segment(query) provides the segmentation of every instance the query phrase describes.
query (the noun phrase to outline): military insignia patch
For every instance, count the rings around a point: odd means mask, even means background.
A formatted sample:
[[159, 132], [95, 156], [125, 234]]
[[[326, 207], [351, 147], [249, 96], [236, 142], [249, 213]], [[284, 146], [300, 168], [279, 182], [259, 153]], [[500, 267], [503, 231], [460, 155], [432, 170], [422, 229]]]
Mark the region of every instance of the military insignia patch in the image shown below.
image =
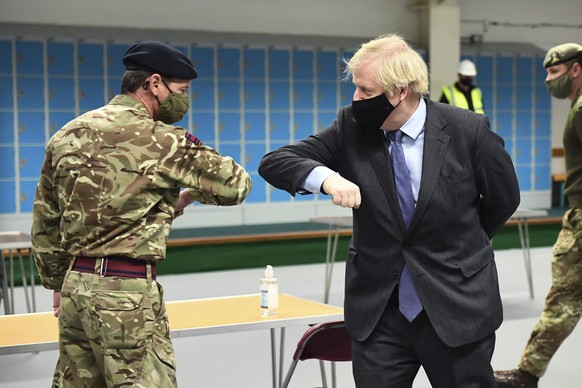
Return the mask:
[[185, 135], [185, 137], [196, 145], [200, 145], [202, 144], [201, 140], [196, 137], [188, 132], [186, 130]]

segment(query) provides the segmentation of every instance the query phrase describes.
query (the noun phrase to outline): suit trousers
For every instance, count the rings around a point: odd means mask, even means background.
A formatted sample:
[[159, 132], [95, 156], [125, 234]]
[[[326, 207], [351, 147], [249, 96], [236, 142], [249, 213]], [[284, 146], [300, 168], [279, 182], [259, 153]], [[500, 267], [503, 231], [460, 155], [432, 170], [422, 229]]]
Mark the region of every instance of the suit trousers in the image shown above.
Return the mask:
[[413, 322], [408, 322], [398, 308], [398, 296], [395, 290], [378, 324], [370, 336], [363, 342], [352, 341], [353, 373], [357, 388], [411, 388], [419, 368], [423, 367], [433, 388], [496, 388], [495, 384], [491, 362], [495, 344], [495, 332], [476, 342], [458, 347], [447, 346], [437, 335], [424, 309]]

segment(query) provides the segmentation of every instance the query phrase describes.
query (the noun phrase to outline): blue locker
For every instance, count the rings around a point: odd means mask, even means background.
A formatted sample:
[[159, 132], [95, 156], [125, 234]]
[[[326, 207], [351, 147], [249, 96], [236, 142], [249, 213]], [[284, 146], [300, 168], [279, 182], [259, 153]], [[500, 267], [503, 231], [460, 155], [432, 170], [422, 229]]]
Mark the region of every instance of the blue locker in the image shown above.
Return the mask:
[[81, 78], [78, 80], [79, 84], [79, 107], [82, 112], [95, 109], [102, 106], [106, 103], [104, 91], [104, 79], [83, 79]]
[[[77, 47], [78, 63], [78, 70], [79, 76], [92, 76], [103, 77], [104, 73], [103, 50], [103, 46], [100, 44], [95, 44], [79, 43]], [[121, 63], [121, 56], [118, 61]]]
[[271, 110], [284, 109], [290, 109], [290, 87], [288, 81], [273, 81], [269, 83], [269, 105]]
[[294, 108], [297, 110], [312, 110], [314, 106], [314, 86], [312, 81], [295, 81], [293, 84], [293, 98]]
[[48, 78], [48, 100], [49, 110], [54, 109], [75, 109], [75, 103], [74, 78]]
[[520, 84], [531, 85], [533, 80], [533, 57], [517, 57], [515, 60], [516, 83]]
[[313, 51], [301, 50], [295, 50], [292, 52], [293, 56], [293, 76], [295, 80], [309, 80], [313, 79], [314, 75], [314, 55]]
[[20, 178], [39, 178], [45, 154], [45, 146], [31, 146], [23, 145], [19, 147], [20, 162], [19, 160], [20, 170]]
[[536, 111], [534, 118], [534, 130], [536, 137], [547, 138], [551, 137], [551, 116], [550, 112], [546, 111]]
[[529, 84], [520, 84], [516, 86], [515, 98], [516, 110], [531, 110], [533, 105], [533, 100], [534, 90], [531, 83]]
[[323, 110], [331, 110], [335, 112], [337, 109], [337, 82], [317, 82], [317, 105], [318, 109]]
[[44, 61], [43, 46], [42, 42], [22, 41], [16, 41], [16, 69], [18, 75], [32, 75], [41, 76], [43, 72]]
[[241, 156], [241, 148], [239, 144], [221, 144], [220, 147], [220, 151], [219, 151], [222, 156], [230, 156], [234, 161], [238, 163], [242, 163]]
[[338, 78], [339, 60], [335, 51], [317, 51], [316, 59], [316, 63], [317, 75], [318, 80], [322, 80], [337, 81]]
[[245, 109], [256, 110], [262, 110], [266, 109], [266, 85], [264, 81], [244, 81], [244, 105]]
[[496, 70], [497, 74], [496, 79], [497, 83], [508, 84], [512, 84], [514, 80], [514, 58], [510, 56], [505, 56], [501, 55], [496, 57]]
[[516, 171], [518, 179], [520, 191], [528, 191], [532, 190], [531, 166], [517, 166]]
[[245, 117], [244, 138], [248, 141], [259, 140], [263, 141], [266, 137], [266, 116], [265, 112], [246, 112]]
[[217, 65], [218, 71], [218, 75], [219, 79], [228, 78], [234, 78], [238, 79], [240, 76], [240, 53], [239, 49], [231, 48], [219, 48], [217, 55], [218, 61]]
[[191, 132], [203, 142], [204, 144], [213, 143], [215, 142], [214, 125], [214, 113], [198, 112], [194, 112], [192, 116], [192, 125]]
[[511, 139], [504, 139], [505, 144], [505, 148], [514, 163], [515, 163], [516, 158], [514, 153], [513, 150], [513, 140]]
[[18, 112], [18, 134], [20, 143], [31, 144], [45, 144], [46, 141], [45, 136], [45, 123], [44, 112]]
[[290, 140], [290, 116], [289, 112], [271, 112], [270, 117], [270, 126], [269, 124], [270, 138], [271, 140], [287, 142], [287, 144]]
[[13, 83], [11, 77], [0, 76], [0, 109], [13, 109], [13, 92], [12, 87]]
[[495, 128], [495, 132], [506, 140], [512, 139], [513, 134], [513, 116], [512, 112], [503, 111], [499, 111], [496, 113]]
[[515, 131], [516, 137], [521, 138], [530, 138], [532, 134], [532, 120], [531, 113], [527, 112], [517, 112], [515, 119]]
[[206, 79], [211, 79], [215, 76], [214, 55], [214, 47], [193, 47], [191, 50], [191, 59], [197, 72], [198, 78], [191, 84], [193, 85], [201, 80]]
[[127, 51], [131, 44], [109, 44], [107, 47], [107, 60], [108, 76], [113, 78], [118, 77], [120, 80], [125, 71], [125, 67], [122, 62], [123, 57]]
[[5, 40], [0, 40], [0, 74], [8, 75], [11, 76], [12, 72], [12, 42]]
[[0, 192], [2, 192], [2, 201], [0, 201], [0, 213], [16, 213], [16, 196], [15, 198], [16, 185], [14, 180], [9, 181], [0, 181]]
[[75, 118], [75, 114], [73, 110], [69, 112], [49, 112], [49, 138], [66, 124]]
[[308, 138], [310, 135], [314, 134], [314, 116], [312, 112], [294, 112], [294, 123], [293, 140], [296, 141]]
[[251, 191], [245, 200], [245, 203], [265, 203], [267, 199], [266, 194], [267, 189], [267, 185], [265, 181], [257, 174], [250, 173], [251, 178], [253, 182], [253, 187]]
[[318, 119], [318, 125], [317, 123], [318, 132], [328, 127], [332, 124], [336, 117], [336, 112], [331, 112], [327, 113], [323, 112], [319, 112], [317, 117]]
[[268, 53], [268, 72], [270, 80], [288, 80], [290, 76], [289, 62], [290, 56], [289, 51], [285, 50], [270, 50]]
[[532, 142], [528, 139], [526, 140], [520, 139], [516, 141], [516, 151], [515, 163], [518, 165], [530, 165], [532, 161]]
[[18, 105], [19, 109], [44, 109], [44, 82], [42, 78], [38, 77], [17, 77], [17, 87]]
[[542, 85], [536, 85], [535, 89], [535, 93], [534, 104], [536, 110], [551, 110], [551, 97], [549, 93], [545, 84]]
[[20, 186], [20, 212], [31, 212], [33, 206], [36, 190], [38, 184], [38, 180], [24, 180], [26, 181], [21, 181]]
[[342, 81], [340, 84], [340, 103], [342, 106], [349, 105], [351, 104], [353, 99], [353, 95], [355, 91], [355, 87], [353, 83], [350, 81]]
[[218, 103], [219, 109], [230, 110], [239, 110], [241, 105], [240, 96], [240, 86], [239, 81], [230, 81], [220, 80], [218, 84]]
[[479, 84], [479, 88], [481, 89], [482, 93], [482, 97], [484, 108], [486, 114], [491, 114], [495, 105], [494, 104], [494, 98], [493, 85], [489, 84]]
[[541, 165], [536, 167], [534, 181], [534, 190], [551, 190], [551, 170], [549, 165]]
[[248, 48], [243, 50], [243, 55], [244, 77], [247, 79], [259, 79], [263, 80], [265, 77], [265, 49], [250, 49]]
[[497, 85], [497, 93], [496, 98], [495, 105], [498, 110], [512, 110], [514, 107], [513, 96], [514, 98], [514, 91], [512, 85]]
[[14, 123], [13, 112], [10, 111], [6, 112], [0, 112], [0, 144], [8, 144], [12, 145], [14, 142]]
[[493, 57], [491, 56], [481, 55], [483, 56], [477, 56], [475, 63], [477, 68], [476, 85], [488, 84], [492, 84], [494, 81], [494, 74]]
[[534, 154], [534, 158], [536, 165], [540, 165], [549, 164], [551, 161], [551, 143], [550, 139], [536, 139], [534, 145], [535, 143]]
[[74, 58], [73, 60], [74, 52], [72, 43], [63, 43], [49, 42], [47, 45], [47, 59], [48, 75], [56, 75], [73, 76], [74, 72]]
[[219, 136], [221, 147], [223, 141], [240, 141], [241, 137], [241, 133], [240, 113], [227, 113], [223, 112], [219, 113], [218, 120], [218, 126]]
[[543, 66], [543, 62], [545, 58], [545, 55], [535, 55], [534, 57], [533, 76], [534, 80], [533, 80], [536, 85], [545, 85], [545, 79], [547, 75], [547, 73]]
[[273, 202], [291, 202], [292, 197], [291, 196], [287, 191], [281, 190], [278, 189], [272, 186], [269, 186], [270, 196], [270, 201]]
[[107, 89], [108, 87], [106, 101], [108, 102], [112, 99], [117, 95], [121, 93], [121, 79], [117, 78], [109, 78], [107, 82]]
[[215, 106], [215, 93], [214, 82], [210, 80], [200, 80], [196, 79], [190, 84], [190, 88], [192, 105], [192, 110], [213, 110]]
[[271, 140], [270, 144], [268, 148], [267, 152], [270, 152], [287, 145], [289, 144], [289, 141], [287, 140], [279, 141], [275, 140]]
[[[15, 153], [14, 149], [12, 145], [8, 146], [0, 146], [0, 157], [3, 163], [0, 163], [0, 179], [14, 179], [15, 175]], [[2, 196], [4, 197], [4, 192], [2, 192]]]
[[[258, 170], [258, 166], [261, 159], [266, 153], [266, 147], [265, 143], [261, 143], [257, 144], [246, 144], [245, 149], [245, 161], [244, 166], [248, 173], [253, 173]], [[253, 190], [255, 189], [253, 186]]]

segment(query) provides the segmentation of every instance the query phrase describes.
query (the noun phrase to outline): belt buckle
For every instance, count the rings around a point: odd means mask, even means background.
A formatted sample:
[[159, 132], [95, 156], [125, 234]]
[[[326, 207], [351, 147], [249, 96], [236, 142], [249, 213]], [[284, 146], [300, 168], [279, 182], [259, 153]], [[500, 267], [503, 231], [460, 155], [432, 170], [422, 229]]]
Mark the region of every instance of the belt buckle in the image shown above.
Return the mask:
[[101, 262], [99, 274], [101, 278], [104, 278], [106, 276], [108, 263], [108, 259], [107, 257], [103, 258], [102, 256], [101, 261]]

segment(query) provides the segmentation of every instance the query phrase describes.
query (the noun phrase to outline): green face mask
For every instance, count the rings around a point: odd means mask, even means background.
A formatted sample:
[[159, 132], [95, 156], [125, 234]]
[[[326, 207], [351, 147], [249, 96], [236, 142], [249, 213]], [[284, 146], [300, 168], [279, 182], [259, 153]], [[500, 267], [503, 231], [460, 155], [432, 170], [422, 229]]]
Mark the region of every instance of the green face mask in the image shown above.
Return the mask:
[[568, 77], [568, 71], [558, 78], [545, 82], [549, 92], [553, 97], [560, 99], [564, 99], [568, 97], [571, 91], [572, 85], [573, 80]]
[[172, 124], [181, 120], [188, 110], [189, 109], [190, 101], [188, 95], [185, 93], [174, 93], [168, 86], [164, 81], [164, 84], [168, 89], [171, 93], [166, 99], [159, 103], [159, 111], [157, 119], [167, 124]]

